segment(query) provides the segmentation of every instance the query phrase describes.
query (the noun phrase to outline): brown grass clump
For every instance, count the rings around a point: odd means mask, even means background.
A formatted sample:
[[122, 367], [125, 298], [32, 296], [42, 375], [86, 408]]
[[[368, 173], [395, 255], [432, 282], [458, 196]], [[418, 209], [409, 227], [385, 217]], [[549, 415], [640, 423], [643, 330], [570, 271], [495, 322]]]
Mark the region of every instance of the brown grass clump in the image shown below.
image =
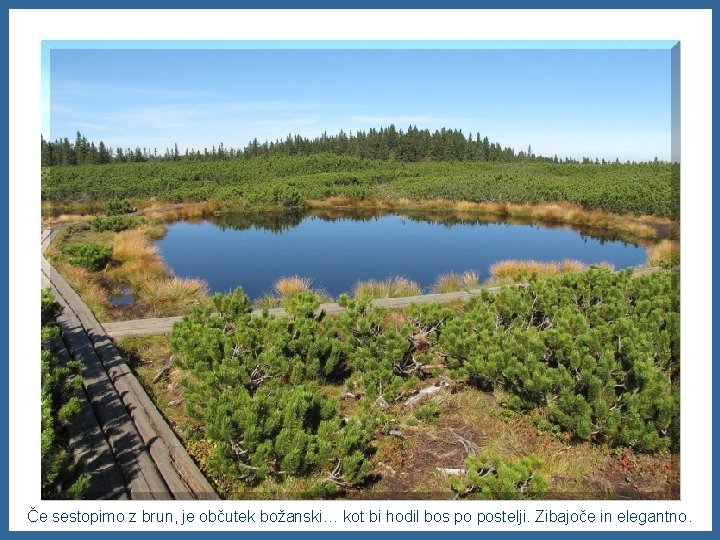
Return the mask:
[[356, 282], [351, 295], [357, 298], [361, 297], [370, 299], [381, 298], [386, 298], [390, 297], [388, 281], [370, 280]]
[[566, 259], [556, 264], [557, 272], [558, 274], [571, 273], [575, 273], [584, 271], [587, 267], [586, 265], [576, 260]]
[[156, 281], [167, 277], [164, 265], [158, 256], [158, 249], [151, 243], [151, 239], [161, 232], [163, 235], [165, 229], [156, 225], [147, 225], [140, 227], [120, 232], [115, 237], [113, 244], [113, 257], [122, 264], [108, 272], [116, 280], [127, 282], [135, 289], [149, 290], [147, 283]]
[[42, 217], [42, 226], [49, 226], [58, 224], [80, 222], [91, 221], [95, 217], [92, 215], [68, 214], [62, 214], [57, 216], [46, 216]]
[[107, 272], [110, 277], [119, 281], [131, 281], [136, 283], [140, 283], [161, 278], [166, 275], [167, 271], [161, 260], [155, 257], [141, 257], [123, 260], [120, 266], [109, 268]]
[[220, 211], [223, 207], [223, 203], [215, 200], [201, 202], [180, 204], [182, 205], [167, 203], [154, 203], [148, 206], [143, 209], [144, 215], [154, 220], [167, 222], [194, 217], [202, 217]]
[[145, 234], [150, 240], [155, 241], [159, 240], [163, 238], [167, 232], [167, 230], [165, 226], [158, 224], [154, 224], [146, 224], [144, 227]]
[[456, 203], [455, 207], [457, 211], [462, 212], [472, 212], [477, 210], [477, 203], [466, 201], [461, 201]]
[[335, 196], [324, 200], [324, 203], [329, 206], [347, 206], [352, 205], [353, 199], [343, 196]]
[[646, 266], [650, 267], [664, 265], [662, 264], [671, 265], [679, 264], [680, 256], [680, 245], [678, 241], [665, 239], [658, 243], [647, 248]]
[[267, 294], [257, 299], [253, 302], [254, 306], [259, 309], [270, 309], [282, 307], [282, 299], [276, 296]]
[[163, 263], [158, 257], [158, 251], [151, 241], [165, 235], [165, 228], [158, 225], [145, 225], [141, 227], [120, 232], [116, 235], [113, 244], [114, 257], [122, 264], [108, 272], [114, 279], [129, 284], [133, 292], [148, 312], [149, 316], [159, 317], [173, 315], [186, 312], [193, 306], [207, 299], [208, 289], [207, 284], [201, 279], [184, 279], [169, 275]]
[[466, 271], [461, 274], [449, 273], [443, 274], [438, 277], [432, 288], [432, 292], [438, 294], [462, 291], [480, 288], [479, 277], [476, 271]]
[[[518, 281], [527, 279], [531, 276], [535, 276], [543, 278], [568, 273], [582, 272], [588, 268], [585, 264], [574, 260], [565, 260], [558, 262], [542, 262], [531, 260], [505, 260], [493, 264], [489, 269], [491, 277], [486, 284], [496, 285], [506, 283], [514, 283]], [[605, 268], [612, 269], [612, 265], [608, 263], [600, 263], [598, 266]]]
[[422, 290], [418, 284], [413, 281], [401, 276], [398, 276], [381, 281], [375, 280], [360, 281], [353, 287], [353, 296], [357, 298], [373, 299], [415, 296], [422, 294]]
[[[118, 233], [113, 242], [113, 256], [117, 259], [123, 260], [149, 258], [153, 258], [157, 256], [157, 248], [152, 244], [148, 235], [149, 226], [143, 226], [123, 231]], [[152, 230], [156, 230], [155, 226]]]
[[173, 277], [164, 277], [159, 279], [146, 281], [142, 285], [139, 292], [143, 302], [151, 307], [154, 316], [158, 317], [167, 316], [172, 313], [189, 311], [192, 306], [198, 304], [198, 299], [206, 297], [208, 293], [207, 283], [199, 279], [188, 279]]
[[320, 289], [311, 289], [312, 280], [298, 275], [287, 277], [281, 277], [274, 283], [273, 288], [274, 294], [266, 294], [257, 299], [253, 302], [256, 308], [261, 309], [270, 309], [284, 306], [286, 301], [293, 298], [301, 292], [310, 291], [316, 295], [321, 303], [333, 302], [333, 298], [325, 291]]
[[273, 286], [274, 291], [281, 297], [287, 297], [296, 295], [301, 292], [310, 290], [311, 280], [308, 278], [301, 277], [297, 275], [289, 277], [282, 277], [277, 280]]
[[98, 281], [96, 274], [86, 269], [72, 265], [64, 261], [58, 261], [54, 263], [58, 271], [64, 276], [67, 281], [93, 312], [99, 321], [104, 322], [108, 320], [108, 313], [110, 306], [106, 293]]
[[414, 296], [422, 294], [422, 290], [417, 283], [401, 276], [396, 276], [391, 282], [390, 292], [393, 297], [401, 297]]

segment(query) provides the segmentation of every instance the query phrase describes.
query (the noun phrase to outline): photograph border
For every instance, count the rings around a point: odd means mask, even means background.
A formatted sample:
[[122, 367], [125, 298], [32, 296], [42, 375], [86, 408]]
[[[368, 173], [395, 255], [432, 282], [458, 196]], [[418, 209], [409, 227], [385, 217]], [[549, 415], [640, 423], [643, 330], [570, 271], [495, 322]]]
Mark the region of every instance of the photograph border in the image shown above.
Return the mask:
[[[532, 2], [467, 2], [455, 0], [451, 0], [449, 5], [443, 3], [442, 8], [449, 8], [463, 7], [472, 8], [476, 7], [489, 8], [511, 7], [524, 8], [534, 8], [538, 7], [549, 8], [579, 7], [574, 2], [550, 2], [544, 3]], [[711, 3], [694, 0], [689, 4], [676, 2], [637, 2], [629, 5], [624, 2], [613, 1], [609, 2], [593, 2], [589, 4], [584, 4], [583, 7], [601, 7], [606, 8], [620, 7], [625, 8], [629, 7], [648, 8], [680, 8], [685, 9], [689, 7], [707, 8], [711, 7]], [[3, 483], [7, 486], [5, 493], [8, 499], [4, 501], [4, 508], [6, 513], [11, 496], [7, 467], [8, 461], [8, 453], [7, 429], [4, 429], [3, 434], [5, 439], [2, 448], [2, 456], [4, 463], [2, 474]], [[36, 7], [41, 8], [59, 8], [58, 3], [46, 1], [47, 2], [33, 2], [29, 3], [11, 2], [7, 11], [3, 10], [3, 15], [5, 19], [4, 29], [9, 29], [9, 11], [14, 8]], [[106, 7], [117, 7], [128, 8], [141, 7], [178, 8], [178, 3], [158, 2], [142, 3], [136, 0], [131, 0], [122, 4], [113, 0], [112, 4]], [[272, 1], [268, 2], [243, 2], [241, 7], [272, 8], [297, 8], [297, 3]], [[440, 7], [438, 2], [382, 2], [382, 8], [398, 7], [429, 8]], [[203, 8], [228, 7], [237, 8], [239, 3], [213, 0], [202, 5], [197, 2], [185, 2], [179, 7], [199, 7]], [[7, 331], [10, 318], [9, 290], [3, 290], [6, 308], [3, 312], [6, 342], [10, 340]], [[94, 7], [84, 0], [75, 2], [63, 2], [63, 9]], [[302, 4], [304, 8], [337, 7], [334, 2], [310, 2]], [[359, 6], [354, 0], [349, 4], [342, 7], [380, 7], [378, 1], [364, 2]], [[6, 229], [3, 236], [4, 241], [8, 242], [9, 236], [13, 234], [12, 222], [6, 221], [2, 224]], [[3, 417], [6, 423], [8, 416], [12, 410], [7, 400], [3, 400]], [[286, 532], [248, 533], [243, 531], [242, 534], [257, 534], [261, 535], [272, 534], [290, 534]], [[712, 441], [716, 443], [715, 424], [717, 417], [713, 417], [713, 426]], [[714, 489], [717, 481], [717, 471], [713, 468], [712, 484]], [[374, 532], [360, 531], [349, 533], [355, 535], [378, 534]], [[9, 162], [9, 157], [6, 153], [2, 159], [6, 160], [4, 170], [8, 172]], [[6, 210], [10, 216], [9, 208], [12, 202], [6, 194]], [[6, 376], [5, 385], [5, 391], [8, 396], [10, 383]], [[12, 105], [8, 102], [8, 109], [3, 111], [9, 118]], [[717, 514], [715, 500], [712, 500], [713, 516]], [[3, 514], [7, 529], [9, 526], [9, 515]], [[618, 534], [618, 532], [596, 532], [590, 534]], [[713, 110], [713, 132], [715, 123], [717, 113]], [[717, 151], [717, 141], [712, 142], [713, 151]], [[6, 142], [9, 142], [10, 136], [9, 132], [4, 132], [3, 136], [8, 138]], [[714, 307], [717, 293], [713, 292], [712, 301]], [[714, 53], [713, 68], [717, 60], [718, 55]], [[318, 533], [301, 532], [296, 534], [304, 535]], [[8, 265], [4, 266], [5, 273], [10, 263], [8, 254]], [[586, 534], [586, 533], [574, 531], [570, 534]], [[552, 532], [540, 532], [539, 534], [556, 534]], [[400, 534], [418, 534], [415, 532], [404, 532]], [[9, 187], [10, 178], [6, 177], [7, 186]], [[8, 57], [4, 56], [3, 61], [8, 63]], [[715, 42], [713, 38], [713, 52], [715, 53]], [[496, 532], [483, 532], [487, 534], [499, 534]], [[513, 532], [510, 534], [526, 534], [528, 533]], [[4, 275], [7, 284], [9, 275]], [[713, 373], [713, 384], [717, 375]], [[658, 534], [677, 534], [675, 533], [654, 533]], [[334, 534], [334, 532], [326, 532], [323, 534]], [[715, 357], [715, 352], [713, 348], [713, 360]], [[60, 534], [77, 534], [63, 532]], [[713, 170], [713, 181], [716, 173]], [[700, 531], [694, 534], [705, 534]], [[716, 77], [713, 72], [713, 82]], [[139, 533], [143, 535], [152, 533]], [[189, 532], [185, 534], [197, 534]], [[714, 38], [715, 30], [712, 32]], [[714, 527], [714, 516], [713, 518], [713, 529]], [[428, 534], [438, 534], [436, 533], [424, 533]], [[536, 531], [531, 534], [538, 534]], [[169, 532], [163, 534], [173, 534]], [[679, 534], [687, 534], [683, 532]]]

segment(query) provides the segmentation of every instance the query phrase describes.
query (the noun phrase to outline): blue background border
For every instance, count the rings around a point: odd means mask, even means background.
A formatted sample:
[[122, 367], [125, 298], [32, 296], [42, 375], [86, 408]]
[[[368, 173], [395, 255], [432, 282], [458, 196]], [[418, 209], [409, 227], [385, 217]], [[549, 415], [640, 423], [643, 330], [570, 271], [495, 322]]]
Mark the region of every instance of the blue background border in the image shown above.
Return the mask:
[[[101, 7], [97, 1], [81, 0], [58, 1], [48, 0], [8, 0], [0, 12], [2, 30], [8, 43], [9, 9], [101, 9], [200, 8], [204, 9], [221, 8], [309, 9], [326, 8], [342, 9], [359, 8], [410, 8], [453, 9], [457, 8], [550, 9], [570, 8], [575, 9], [610, 8], [621, 9], [689, 9], [694, 8], [713, 9], [717, 3], [709, 0], [661, 1], [639, 0], [590, 0], [582, 3], [566, 0], [390, 0], [347, 0], [341, 3], [336, 0], [249, 0], [234, 1], [228, 0], [184, 0], [180, 1], [158, 0], [107, 0]], [[2, 221], [2, 252], [4, 259], [0, 272], [6, 286], [0, 289], [0, 302], [4, 307], [0, 312], [0, 325], [3, 331], [4, 357], [8, 361], [8, 322], [10, 314], [8, 300], [8, 237], [12, 232], [8, 218], [9, 203], [8, 194], [8, 153], [3, 151], [0, 155], [0, 167], [4, 184], [2, 197], [5, 217]], [[9, 381], [5, 376], [1, 382], [5, 398], [0, 399], [0, 413], [3, 425], [0, 449], [0, 485], [4, 488], [0, 496], [1, 520], [0, 535], [8, 531], [8, 501], [10, 496], [8, 481], [8, 444], [7, 421], [9, 412], [8, 393]], [[300, 540], [340, 534], [345, 538], [356, 538], [374, 536], [416, 538], [439, 537], [442, 533], [420, 532], [381, 533], [369, 532], [342, 532], [254, 533], [220, 532], [214, 534], [268, 538], [290, 535]], [[717, 24], [713, 29], [713, 86], [718, 89], [718, 65], [720, 53], [716, 38], [718, 33]], [[595, 538], [614, 536], [624, 537], [636, 534], [631, 532], [569, 532], [564, 534]], [[675, 537], [679, 535], [691, 535], [695, 537], [711, 537], [712, 532], [692, 532], [669, 533], [647, 532], [655, 538]], [[520, 532], [482, 532], [483, 537], [498, 537], [509, 538], [528, 535]], [[3, 84], [4, 105], [2, 109], [3, 120], [7, 126], [9, 113], [8, 84]], [[144, 532], [132, 534], [141, 538], [159, 535], [168, 537], [178, 532]], [[713, 414], [713, 447], [718, 448], [717, 414]], [[4, 78], [8, 77], [8, 50], [0, 59]], [[75, 538], [78, 534], [86, 536], [97, 533], [53, 532], [63, 538]], [[556, 532], [534, 533], [533, 538], [555, 538]], [[713, 498], [713, 531], [719, 511], [716, 498]], [[712, 117], [714, 136], [720, 113], [715, 106]], [[713, 136], [713, 155], [720, 155], [720, 142]], [[4, 129], [1, 136], [4, 148], [8, 148], [8, 130]], [[19, 533], [7, 533], [14, 536], [33, 537], [44, 533]], [[713, 489], [717, 484], [719, 471], [714, 466], [712, 477]], [[475, 532], [456, 532], [452, 535], [477, 536]], [[127, 534], [123, 532], [102, 532], [103, 535], [118, 536]], [[713, 397], [718, 376], [717, 368], [713, 374]], [[712, 295], [713, 313], [718, 293], [714, 289]], [[718, 330], [717, 321], [713, 321], [713, 334]], [[718, 174], [713, 167], [713, 185]], [[197, 535], [197, 533], [185, 532], [180, 535]], [[717, 355], [713, 347], [713, 362]]]
[[6, 0], [7, 9], [35, 8], [96, 9], [159, 9], [163, 8], [190, 9], [209, 9], [220, 8], [235, 9], [244, 8], [267, 9], [431, 9], [620, 9], [710, 9], [718, 3], [711, 0], [689, 0], [683, 1], [669, 0], [588, 0], [581, 2], [574, 0], [346, 0], [209, 0], [202, 1], [194, 0], [107, 0], [101, 4], [92, 0]]

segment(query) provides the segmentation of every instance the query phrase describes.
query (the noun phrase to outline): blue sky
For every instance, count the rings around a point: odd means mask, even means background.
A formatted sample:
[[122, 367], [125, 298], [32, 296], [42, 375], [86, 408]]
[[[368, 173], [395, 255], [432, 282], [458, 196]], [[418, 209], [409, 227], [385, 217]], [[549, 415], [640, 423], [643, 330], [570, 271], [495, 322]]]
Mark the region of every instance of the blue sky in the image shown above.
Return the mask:
[[670, 159], [670, 51], [666, 49], [622, 50], [414, 49], [294, 49], [67, 49], [51, 48], [49, 77], [44, 72], [44, 83], [49, 82], [50, 114], [45, 113], [42, 135], [52, 140], [66, 136], [72, 140], [79, 129], [88, 139], [115, 147], [146, 147], [164, 153], [166, 147], [205, 149], [223, 142], [225, 146], [242, 147], [253, 138], [272, 140], [296, 133], [310, 137], [391, 125], [404, 130], [411, 124], [423, 129], [454, 128], [488, 137], [492, 141], [524, 151], [530, 144], [535, 154], [629, 160]]

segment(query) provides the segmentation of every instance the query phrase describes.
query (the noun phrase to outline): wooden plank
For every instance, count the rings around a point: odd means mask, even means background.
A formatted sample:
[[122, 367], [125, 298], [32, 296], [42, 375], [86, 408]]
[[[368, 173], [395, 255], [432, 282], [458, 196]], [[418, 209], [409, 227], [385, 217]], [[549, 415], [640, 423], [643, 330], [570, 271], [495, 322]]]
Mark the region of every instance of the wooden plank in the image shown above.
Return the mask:
[[168, 333], [172, 330], [172, 326], [184, 317], [155, 318], [103, 323], [102, 326], [107, 334], [116, 339], [121, 337], [138, 336], [161, 333]]
[[[90, 478], [89, 485], [83, 496], [90, 499], [128, 499], [125, 483], [119, 466], [115, 461], [112, 450], [97, 421], [84, 389], [81, 388], [75, 395], [81, 402], [81, 410], [68, 427], [69, 437], [69, 445], [75, 462], [82, 464], [84, 471]], [[63, 363], [70, 361], [71, 357], [59, 335], [53, 342], [53, 353]]]
[[120, 355], [108, 336], [96, 328], [89, 328], [88, 332], [92, 339], [107, 372], [126, 405], [137, 428], [148, 447], [153, 458], [175, 498], [182, 499], [218, 499], [217, 495], [199, 470], [143, 388]]
[[84, 364], [83, 384], [94, 413], [124, 477], [130, 497], [134, 499], [167, 499], [172, 498], [168, 489], [145, 447], [145, 446], [116, 390], [102, 366], [88, 337], [74, 312], [63, 295], [62, 286], [53, 282], [52, 287], [57, 302], [63, 307], [63, 311], [57, 319], [62, 331], [62, 336], [73, 356]]
[[[132, 336], [139, 336], [163, 333], [169, 333], [175, 323], [183, 320], [182, 315], [177, 317], [140, 319], [124, 321], [103, 323], [103, 328], [108, 335], [115, 339]], [[466, 300], [482, 293], [482, 289], [449, 293], [421, 295], [408, 297], [376, 299], [370, 302], [373, 308], [403, 308], [414, 304], [438, 302], [442, 303], [460, 300]], [[316, 311], [316, 313], [323, 311], [328, 315], [335, 315], [345, 310], [338, 303], [322, 303]], [[288, 316], [283, 308], [274, 308], [267, 311], [269, 315], [275, 317]], [[261, 316], [265, 310], [256, 309], [251, 313], [255, 316]], [[485, 289], [491, 292], [496, 292], [500, 287], [494, 287]]]

